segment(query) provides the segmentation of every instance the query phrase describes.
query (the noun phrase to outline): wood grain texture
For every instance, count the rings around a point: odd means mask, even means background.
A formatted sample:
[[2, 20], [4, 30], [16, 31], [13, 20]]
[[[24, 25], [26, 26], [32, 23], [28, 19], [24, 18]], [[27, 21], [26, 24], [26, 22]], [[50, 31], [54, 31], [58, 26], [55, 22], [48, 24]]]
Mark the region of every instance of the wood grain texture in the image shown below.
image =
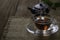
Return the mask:
[[16, 12], [16, 8], [17, 6], [18, 0], [0, 0], [0, 35], [1, 37], [5, 24], [6, 26], [7, 21], [9, 17], [10, 16], [14, 16]]

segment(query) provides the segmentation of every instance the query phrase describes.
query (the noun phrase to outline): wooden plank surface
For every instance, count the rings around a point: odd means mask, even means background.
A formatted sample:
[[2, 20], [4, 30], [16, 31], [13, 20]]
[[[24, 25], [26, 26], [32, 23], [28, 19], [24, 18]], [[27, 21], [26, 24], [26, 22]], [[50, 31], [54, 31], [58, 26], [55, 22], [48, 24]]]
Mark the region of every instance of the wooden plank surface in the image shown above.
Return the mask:
[[5, 25], [7, 22], [9, 16], [11, 16], [15, 15], [16, 10], [17, 6], [18, 0], [0, 0], [0, 36], [1, 36]]
[[20, 0], [19, 3], [16, 14], [15, 16], [18, 17], [30, 17], [31, 15], [30, 9], [29, 11], [27, 7], [32, 7], [36, 4], [37, 4], [39, 0]]

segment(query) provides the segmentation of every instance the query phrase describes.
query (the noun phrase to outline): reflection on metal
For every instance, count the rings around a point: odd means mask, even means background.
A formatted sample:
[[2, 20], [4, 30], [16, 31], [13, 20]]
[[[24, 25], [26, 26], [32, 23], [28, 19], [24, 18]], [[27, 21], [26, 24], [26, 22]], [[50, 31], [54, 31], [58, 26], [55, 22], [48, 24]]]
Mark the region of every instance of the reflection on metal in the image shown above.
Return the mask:
[[57, 32], [59, 28], [58, 29], [58, 25], [51, 24], [49, 28], [47, 30], [43, 30], [35, 29], [33, 25], [31, 25], [27, 26], [27, 31], [37, 36], [43, 35], [44, 36], [48, 36]]

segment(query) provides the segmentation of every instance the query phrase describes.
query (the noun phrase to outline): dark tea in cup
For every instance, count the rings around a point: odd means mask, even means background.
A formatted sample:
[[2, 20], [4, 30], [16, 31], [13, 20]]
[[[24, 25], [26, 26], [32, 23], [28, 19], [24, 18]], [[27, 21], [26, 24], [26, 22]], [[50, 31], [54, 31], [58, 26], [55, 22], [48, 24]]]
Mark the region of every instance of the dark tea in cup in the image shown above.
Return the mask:
[[39, 16], [37, 18], [36, 16], [35, 23], [36, 27], [41, 30], [47, 30], [50, 26], [51, 22], [50, 24], [50, 19], [49, 18], [44, 16], [45, 17]]

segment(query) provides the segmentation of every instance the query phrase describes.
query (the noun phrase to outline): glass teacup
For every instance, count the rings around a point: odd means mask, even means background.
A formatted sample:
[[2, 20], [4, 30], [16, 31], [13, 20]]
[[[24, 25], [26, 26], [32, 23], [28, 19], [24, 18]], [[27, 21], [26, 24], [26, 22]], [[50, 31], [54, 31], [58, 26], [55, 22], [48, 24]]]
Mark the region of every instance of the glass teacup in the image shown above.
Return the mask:
[[35, 24], [38, 29], [43, 30], [47, 30], [50, 26], [51, 22], [51, 18], [48, 16], [34, 16], [35, 19], [33, 19]]

